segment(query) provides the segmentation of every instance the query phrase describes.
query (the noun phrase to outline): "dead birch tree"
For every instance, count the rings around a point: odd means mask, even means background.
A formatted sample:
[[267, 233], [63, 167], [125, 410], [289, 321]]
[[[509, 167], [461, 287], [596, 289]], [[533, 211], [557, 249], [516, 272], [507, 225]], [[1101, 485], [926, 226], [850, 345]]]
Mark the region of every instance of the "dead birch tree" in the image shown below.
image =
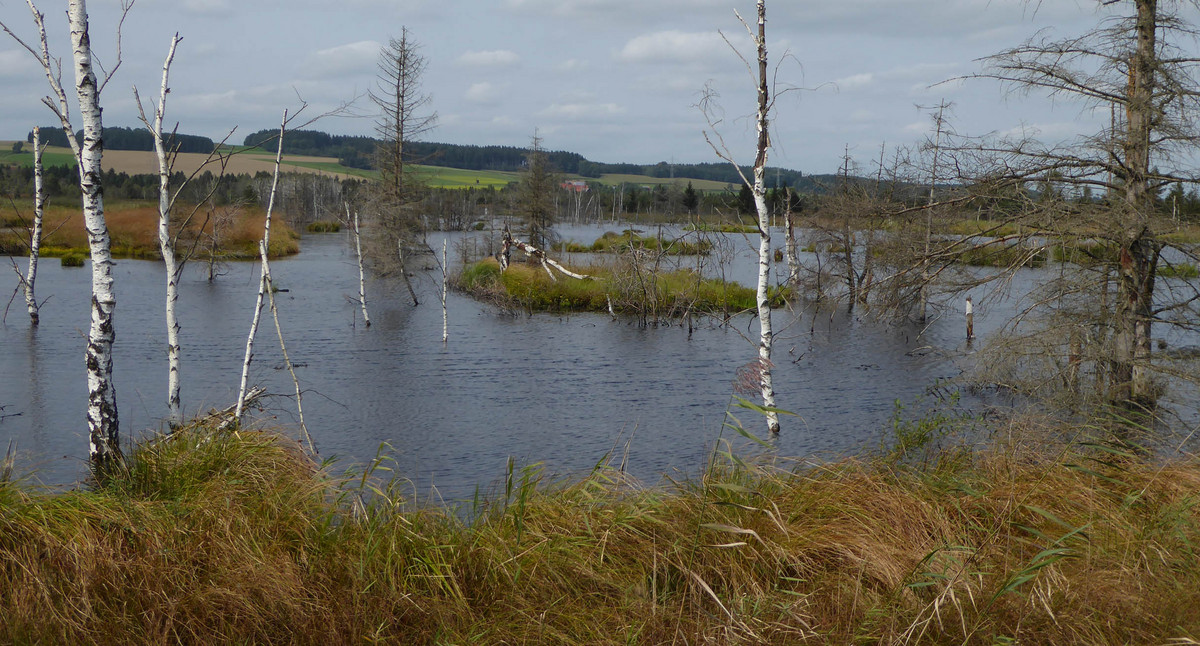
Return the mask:
[[33, 219], [30, 227], [29, 256], [27, 271], [23, 274], [14, 266], [24, 293], [27, 310], [33, 326], [37, 326], [40, 321], [39, 305], [36, 298], [36, 283], [42, 235], [44, 208], [46, 200], [43, 171], [43, 147], [40, 140], [40, 128], [34, 126], [33, 133], [34, 207]]
[[357, 263], [359, 276], [359, 290], [358, 299], [361, 309], [365, 326], [369, 328], [371, 324], [367, 308], [367, 301], [365, 291], [365, 276], [364, 259], [362, 249], [360, 223], [359, 214], [357, 210], [352, 213], [348, 203], [344, 205], [346, 213], [347, 223], [350, 227], [354, 237]]
[[[265, 271], [260, 278], [252, 321], [246, 344], [238, 395], [233, 418], [235, 426], [240, 424], [244, 411], [250, 367], [252, 362], [254, 341], [256, 336], [266, 295], [267, 283]], [[270, 228], [278, 186], [283, 148], [283, 139], [288, 123], [288, 112], [285, 108], [280, 128], [279, 141], [276, 154], [274, 170], [265, 218], [263, 238], [260, 244], [262, 249], [269, 250]]]
[[159, 99], [155, 110], [153, 122], [148, 119], [136, 89], [133, 90], [141, 120], [153, 137], [159, 169], [159, 215], [157, 231], [160, 250], [163, 258], [166, 277], [165, 315], [166, 319], [168, 358], [168, 423], [171, 429], [179, 427], [183, 421], [180, 390], [180, 355], [181, 351], [179, 338], [180, 326], [176, 311], [179, 281], [182, 267], [177, 261], [174, 241], [171, 234], [171, 221], [172, 199], [169, 185], [172, 166], [164, 141], [163, 128], [170, 70], [180, 38], [177, 32], [172, 39], [163, 66]]
[[[101, 81], [94, 68], [85, 0], [69, 0], [67, 4], [76, 92], [83, 128], [83, 142], [76, 141], [70, 117], [69, 103], [61, 82], [61, 68], [58, 61], [51, 57], [43, 16], [31, 0], [26, 0], [39, 34], [39, 48], [33, 48], [0, 22], [1, 27], [39, 61], [52, 92], [42, 100], [58, 117], [78, 163], [84, 220], [92, 263], [91, 319], [86, 354], [88, 393], [87, 415], [89, 434], [89, 455], [94, 468], [102, 472], [120, 459], [118, 412], [114, 387], [112, 347], [115, 338], [114, 313], [116, 305], [110, 237], [104, 214], [102, 183], [102, 164], [103, 148], [100, 98], [103, 88], [120, 66], [120, 27], [117, 36], [117, 62]], [[121, 23], [133, 4], [132, 0], [122, 2]]]
[[553, 282], [557, 280], [552, 270], [556, 270], [566, 276], [578, 279], [590, 279], [591, 276], [574, 272], [568, 269], [561, 264], [548, 257], [543, 250], [513, 237], [506, 225], [503, 233], [501, 250], [496, 254], [502, 272], [507, 269], [511, 261], [511, 253], [514, 248], [521, 251], [529, 258], [541, 265]]
[[268, 300], [285, 364], [294, 383], [299, 425], [302, 434], [310, 450], [315, 452], [315, 447], [304, 420], [302, 400], [302, 390], [286, 347], [274, 294], [276, 290], [270, 274], [269, 257], [270, 228], [278, 189], [283, 147], [283, 141], [289, 122], [288, 111], [285, 110], [282, 118], [270, 194], [264, 224], [264, 232], [259, 244], [261, 272], [253, 318], [247, 341], [239, 390], [238, 400], [235, 406], [233, 421], [236, 426], [240, 424], [247, 396], [247, 385], [253, 353], [253, 345], [261, 317], [264, 300]]
[[[173, 429], [183, 425], [180, 370], [181, 359], [180, 326], [177, 313], [179, 286], [185, 265], [199, 243], [199, 236], [188, 251], [179, 253], [179, 237], [202, 208], [199, 204], [178, 222], [173, 221], [175, 206], [179, 196], [197, 176], [215, 162], [220, 164], [218, 179], [224, 175], [229, 156], [221, 153], [221, 147], [228, 139], [228, 134], [202, 163], [172, 191], [170, 184], [178, 149], [167, 146], [175, 133], [166, 134], [163, 127], [166, 109], [166, 99], [169, 92], [169, 75], [178, 45], [182, 39], [177, 32], [172, 39], [163, 65], [160, 92], [153, 119], [148, 117], [137, 88], [132, 89], [140, 120], [153, 138], [158, 165], [159, 193], [157, 236], [166, 274], [165, 315], [167, 332], [168, 364], [168, 425]], [[206, 198], [201, 203], [209, 202], [220, 180], [214, 182]]]
[[748, 60], [726, 39], [730, 46], [746, 66], [757, 88], [757, 107], [755, 121], [757, 137], [756, 152], [751, 178], [747, 178], [716, 129], [719, 122], [713, 115], [711, 102], [716, 95], [709, 89], [700, 105], [713, 131], [704, 131], [705, 139], [719, 157], [733, 165], [746, 185], [751, 189], [757, 215], [757, 224], [759, 235], [757, 292], [756, 303], [760, 328], [757, 365], [758, 383], [770, 433], [779, 433], [780, 427], [776, 406], [772, 372], [772, 354], [773, 334], [769, 294], [772, 257], [771, 252], [770, 211], [766, 202], [765, 169], [770, 146], [769, 119], [773, 103], [768, 81], [768, 60], [765, 31], [765, 0], [757, 0], [757, 26], [753, 28], [735, 11], [738, 20], [745, 27], [756, 47], [756, 67]]

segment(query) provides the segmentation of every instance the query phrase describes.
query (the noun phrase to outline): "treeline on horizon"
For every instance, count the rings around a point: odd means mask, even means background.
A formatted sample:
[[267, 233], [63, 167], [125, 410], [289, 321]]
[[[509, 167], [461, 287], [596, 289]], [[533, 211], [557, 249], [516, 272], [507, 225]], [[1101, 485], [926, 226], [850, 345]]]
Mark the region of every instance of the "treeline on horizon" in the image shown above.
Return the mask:
[[[104, 148], [108, 150], [155, 151], [154, 137], [147, 130], [122, 127], [103, 127], [102, 134]], [[213, 152], [216, 146], [215, 142], [207, 137], [183, 134], [174, 134], [167, 137], [166, 145], [168, 149], [176, 149], [182, 153], [194, 153], [207, 154]], [[71, 147], [66, 134], [60, 126], [42, 126], [39, 133], [42, 142], [51, 146]], [[83, 134], [82, 129], [75, 132], [76, 141], [82, 144]], [[26, 142], [32, 144], [33, 140], [33, 131], [27, 133]]]
[[[726, 163], [671, 164], [665, 161], [647, 165], [624, 163], [604, 163], [591, 161], [576, 153], [561, 151], [546, 151], [548, 161], [556, 172], [598, 178], [606, 174], [642, 175], [662, 179], [674, 177], [722, 182], [735, 185], [742, 184], [742, 179], [731, 165]], [[515, 146], [487, 146], [421, 142], [405, 142], [405, 149], [414, 163], [468, 170], [518, 172], [524, 169], [529, 149]], [[333, 135], [320, 131], [298, 130], [286, 133], [283, 148], [285, 154], [337, 158], [342, 165], [353, 168], [372, 170], [379, 141], [373, 137]], [[770, 187], [790, 186], [798, 190], [817, 190], [816, 181], [799, 171], [772, 167], [767, 169], [767, 180]], [[244, 138], [244, 146], [260, 148], [274, 154], [278, 149], [278, 130], [259, 130]], [[745, 167], [742, 172], [749, 174], [751, 168]]]

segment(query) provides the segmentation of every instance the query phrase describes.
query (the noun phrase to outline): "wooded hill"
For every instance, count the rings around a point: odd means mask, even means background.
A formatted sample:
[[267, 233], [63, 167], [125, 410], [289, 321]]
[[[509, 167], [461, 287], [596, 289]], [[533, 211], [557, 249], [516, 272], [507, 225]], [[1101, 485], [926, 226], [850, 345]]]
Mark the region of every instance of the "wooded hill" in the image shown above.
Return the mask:
[[[548, 161], [557, 172], [589, 178], [598, 178], [607, 174], [636, 175], [661, 178], [701, 179], [739, 185], [742, 181], [735, 169], [727, 163], [671, 164], [665, 161], [647, 165], [624, 163], [604, 163], [591, 161], [576, 153], [561, 151], [547, 151]], [[405, 143], [414, 163], [470, 170], [521, 171], [524, 167], [528, 149], [514, 146], [485, 146], [422, 142]], [[373, 169], [378, 140], [372, 137], [331, 135], [320, 131], [298, 130], [286, 134], [283, 149], [284, 154], [337, 158], [342, 165], [353, 168]], [[767, 169], [768, 187], [789, 186], [802, 191], [820, 191], [819, 182], [799, 171], [771, 167]], [[261, 130], [247, 135], [243, 145], [260, 148], [271, 153], [277, 152], [278, 130]], [[743, 172], [750, 173], [748, 166]]]
[[[153, 137], [147, 130], [119, 127], [104, 127], [102, 134], [105, 149], [114, 150], [151, 151], [155, 150]], [[167, 138], [168, 149], [178, 147], [178, 152], [209, 154], [215, 149], [215, 142], [210, 138], [194, 135], [176, 134]], [[67, 135], [60, 126], [44, 126], [39, 129], [42, 142], [51, 146], [70, 147]], [[77, 142], [83, 142], [83, 130], [78, 130], [75, 134]], [[34, 135], [31, 130], [27, 135], [26, 142], [32, 144]]]

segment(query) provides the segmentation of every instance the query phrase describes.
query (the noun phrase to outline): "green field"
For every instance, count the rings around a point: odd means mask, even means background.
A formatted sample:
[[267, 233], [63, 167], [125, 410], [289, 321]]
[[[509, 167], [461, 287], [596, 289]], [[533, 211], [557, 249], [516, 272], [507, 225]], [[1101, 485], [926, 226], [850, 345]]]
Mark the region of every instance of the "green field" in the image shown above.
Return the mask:
[[[32, 144], [26, 144], [22, 153], [12, 153], [13, 141], [0, 141], [0, 164], [14, 164], [24, 166], [32, 166], [33, 161]], [[72, 153], [55, 151], [44, 152], [43, 161], [44, 166], [67, 165], [74, 165], [74, 158]]]

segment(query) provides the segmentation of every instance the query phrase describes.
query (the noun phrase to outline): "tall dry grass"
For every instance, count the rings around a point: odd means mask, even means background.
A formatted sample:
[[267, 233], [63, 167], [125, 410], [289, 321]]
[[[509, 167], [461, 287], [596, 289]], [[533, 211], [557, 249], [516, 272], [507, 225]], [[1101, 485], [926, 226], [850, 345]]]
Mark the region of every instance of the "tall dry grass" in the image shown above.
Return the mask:
[[537, 466], [510, 468], [492, 494], [462, 512], [414, 505], [380, 459], [359, 471], [339, 474], [308, 459], [292, 441], [261, 433], [224, 434], [195, 428], [136, 447], [125, 471], [104, 484], [55, 494], [10, 484], [0, 487], [0, 641], [12, 643], [108, 643], [705, 644], [899, 644], [1183, 644], [1200, 638], [1200, 513], [1200, 464], [1192, 458], [1166, 462], [1141, 458], [1124, 443], [1075, 437], [1066, 442], [1026, 431], [982, 449], [904, 443], [889, 454], [818, 464], [751, 463], [722, 451], [698, 480], [648, 488], [631, 483], [617, 466], [603, 464], [582, 480], [551, 482]]
[[[161, 258], [157, 234], [158, 218], [157, 203], [126, 201], [106, 204], [105, 214], [115, 258]], [[222, 222], [216, 233], [216, 255], [228, 259], [251, 259], [256, 257], [265, 219], [265, 211], [259, 207], [241, 207], [232, 211], [228, 223]], [[52, 204], [44, 211], [44, 232], [41, 254], [51, 258], [74, 253], [88, 254], [88, 239], [79, 207]], [[181, 233], [179, 247], [180, 251], [195, 247], [197, 256], [206, 258], [212, 251], [212, 238], [216, 224], [202, 210], [193, 215]], [[3, 224], [0, 228], [0, 254], [21, 255], [28, 253], [23, 231], [31, 214], [15, 212], [11, 204], [3, 209]], [[278, 217], [272, 221], [272, 240], [269, 254], [274, 257], [299, 253], [299, 236]], [[177, 209], [176, 218], [186, 219], [193, 207], [182, 205]]]

